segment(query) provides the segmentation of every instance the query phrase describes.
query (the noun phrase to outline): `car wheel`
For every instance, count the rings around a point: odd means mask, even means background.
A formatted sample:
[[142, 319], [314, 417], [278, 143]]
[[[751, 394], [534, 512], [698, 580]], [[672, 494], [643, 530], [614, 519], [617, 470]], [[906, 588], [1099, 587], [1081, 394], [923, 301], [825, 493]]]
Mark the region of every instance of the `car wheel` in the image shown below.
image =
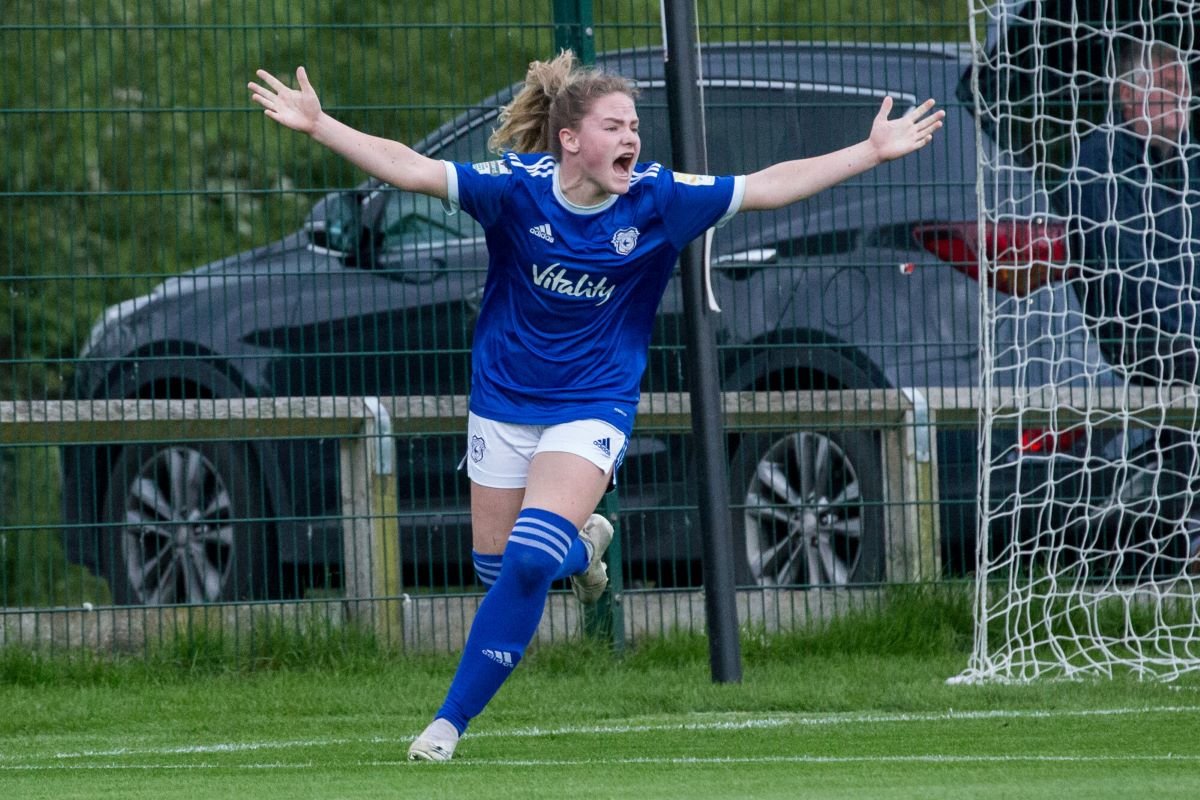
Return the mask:
[[804, 430], [790, 433], [750, 435], [741, 440], [734, 463], [734, 532], [740, 534], [739, 583], [763, 586], [795, 584], [837, 586], [880, 581], [884, 573], [882, 471], [879, 452], [873, 436], [864, 432], [821, 432]]
[[251, 599], [268, 596], [268, 577], [278, 573], [269, 566], [263, 505], [257, 471], [244, 444], [194, 442], [183, 444], [138, 445], [124, 448], [115, 462], [103, 508], [101, 570], [110, 583], [114, 601], [121, 604], [188, 604]]

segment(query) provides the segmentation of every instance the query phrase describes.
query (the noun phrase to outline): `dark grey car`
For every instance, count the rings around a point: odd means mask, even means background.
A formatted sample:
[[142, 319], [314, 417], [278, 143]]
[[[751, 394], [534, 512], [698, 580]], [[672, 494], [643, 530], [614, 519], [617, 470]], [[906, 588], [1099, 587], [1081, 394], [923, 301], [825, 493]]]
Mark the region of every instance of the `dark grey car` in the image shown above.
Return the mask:
[[[967, 61], [957, 48], [766, 43], [708, 46], [702, 54], [710, 173], [748, 173], [774, 162], [826, 153], [865, 138], [883, 96], [893, 96], [897, 114], [931, 96], [948, 110], [934, 145], [784, 210], [740, 215], [714, 235], [713, 290], [722, 310], [717, 337], [725, 390], [976, 386], [978, 382], [978, 248], [975, 128], [967, 109], [953, 100]], [[78, 398], [467, 394], [470, 340], [487, 264], [482, 230], [465, 215], [446, 216], [437, 202], [372, 183], [320, 200], [301, 229], [277, 243], [238, 254], [166, 281], [149, 294], [108, 309], [79, 358], [73, 388]], [[70, 555], [109, 579], [117, 602], [182, 602], [297, 594], [310, 584], [336, 583], [341, 544], [335, 444], [315, 441], [76, 447], [64, 450], [66, 537]], [[731, 483], [740, 552], [739, 580], [749, 583], [849, 584], [883, 579], [883, 478], [877, 432], [848, 428], [730, 434]], [[660, 584], [695, 585], [699, 550], [689, 439], [638, 433], [628, 449], [619, 498], [628, 579]], [[397, 476], [406, 584], [436, 588], [470, 583], [466, 478], [456, 469], [464, 449], [460, 436], [399, 439]], [[975, 431], [938, 431], [943, 562], [955, 573], [974, 562], [977, 445]], [[661, 54], [639, 51], [601, 56], [601, 63], [638, 81], [644, 158], [671, 163]], [[475, 162], [488, 157], [485, 141], [510, 90], [486, 100], [415, 145], [436, 158]], [[676, 280], [661, 305], [644, 391], [684, 391], [681, 296]], [[1014, 229], [1052, 246], [1061, 233], [1034, 192], [1019, 186], [1010, 210]], [[1051, 282], [1012, 302], [1076, 305], [1061, 283]], [[1088, 356], [1088, 342], [1067, 325], [1059, 343]], [[1014, 446], [1028, 477], [1051, 463]], [[1023, 248], [992, 254], [1023, 269]], [[1014, 487], [992, 486], [1002, 497]]]

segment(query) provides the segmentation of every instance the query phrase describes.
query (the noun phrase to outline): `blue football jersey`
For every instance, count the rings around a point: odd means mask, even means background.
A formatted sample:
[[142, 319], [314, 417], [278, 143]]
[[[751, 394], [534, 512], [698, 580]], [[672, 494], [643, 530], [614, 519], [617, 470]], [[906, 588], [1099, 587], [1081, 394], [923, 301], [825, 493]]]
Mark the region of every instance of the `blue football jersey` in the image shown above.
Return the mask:
[[476, 414], [502, 422], [544, 425], [591, 418], [605, 420], [629, 436], [632, 430], [655, 314], [682, 247], [709, 228], [723, 223], [739, 211], [745, 178], [678, 175], [654, 162], [636, 165], [628, 194], [611, 196], [598, 206], [580, 207], [567, 200], [559, 186], [557, 161], [549, 155], [508, 153], [500, 160], [474, 164], [446, 163], [449, 205], [472, 215], [485, 229], [490, 262], [474, 337], [470, 407]]

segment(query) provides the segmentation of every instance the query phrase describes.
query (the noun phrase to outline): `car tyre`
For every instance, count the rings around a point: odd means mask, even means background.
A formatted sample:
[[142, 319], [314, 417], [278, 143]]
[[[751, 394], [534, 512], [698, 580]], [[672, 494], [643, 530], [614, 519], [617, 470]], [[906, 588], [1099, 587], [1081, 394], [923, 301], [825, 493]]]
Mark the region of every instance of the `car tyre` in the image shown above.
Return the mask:
[[838, 586], [877, 582], [885, 575], [882, 459], [874, 436], [868, 432], [799, 430], [794, 432], [753, 434], [742, 438], [733, 461], [733, 527], [739, 550], [737, 577], [739, 584], [765, 586], [785, 585]]
[[114, 464], [103, 506], [100, 558], [100, 573], [109, 580], [114, 602], [124, 605], [202, 603], [258, 599], [270, 596], [269, 579], [279, 573], [271, 567], [269, 541], [259, 472], [246, 446], [238, 443], [192, 442], [124, 447]]

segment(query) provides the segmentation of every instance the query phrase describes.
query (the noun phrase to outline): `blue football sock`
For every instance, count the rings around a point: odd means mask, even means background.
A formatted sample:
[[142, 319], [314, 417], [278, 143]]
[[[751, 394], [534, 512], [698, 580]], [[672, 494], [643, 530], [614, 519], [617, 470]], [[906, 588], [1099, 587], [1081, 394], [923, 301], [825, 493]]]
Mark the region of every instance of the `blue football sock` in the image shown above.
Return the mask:
[[522, 510], [506, 546], [498, 579], [483, 598], [471, 627], [460, 663], [443, 704], [436, 716], [452, 723], [460, 733], [465, 731], [470, 720], [480, 713], [520, 661], [539, 624], [551, 584], [567, 556], [578, 533], [574, 525], [559, 515], [541, 509], [527, 508]]
[[[567, 555], [554, 577], [555, 581], [583, 572], [589, 564], [591, 555], [584, 541], [577, 537], [573, 542]], [[476, 578], [480, 584], [486, 588], [490, 588], [496, 581], [500, 572], [503, 558], [502, 554], [484, 554], [472, 549], [472, 557]]]
[[559, 580], [583, 572], [589, 565], [591, 556], [583, 539], [576, 536], [572, 543], [569, 551], [555, 575], [553, 580]]
[[[583, 540], [577, 537], [573, 541], [569, 551], [553, 580], [557, 581], [582, 572], [586, 569], [590, 562], [590, 554], [586, 545]], [[503, 558], [502, 554], [484, 554], [472, 549], [472, 558], [476, 577], [479, 583], [486, 588], [490, 588], [496, 581], [500, 572]]]
[[484, 554], [472, 549], [472, 558], [477, 580], [486, 588], [490, 588], [497, 581], [502, 565], [502, 554]]

